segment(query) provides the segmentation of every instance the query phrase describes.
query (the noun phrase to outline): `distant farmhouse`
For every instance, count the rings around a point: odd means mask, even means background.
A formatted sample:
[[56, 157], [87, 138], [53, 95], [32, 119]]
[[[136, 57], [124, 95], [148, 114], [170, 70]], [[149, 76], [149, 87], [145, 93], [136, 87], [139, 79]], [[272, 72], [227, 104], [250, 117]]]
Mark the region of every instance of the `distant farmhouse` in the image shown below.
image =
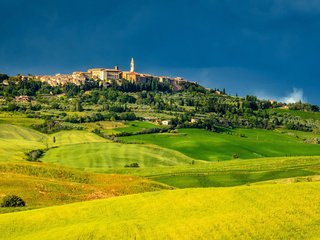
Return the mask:
[[171, 125], [171, 120], [164, 120], [160, 122], [162, 123], [161, 124], [166, 126]]
[[120, 85], [122, 80], [126, 80], [132, 83], [145, 83], [151, 80], [155, 80], [164, 83], [168, 83], [172, 85], [177, 85], [180, 83], [188, 82], [188, 81], [180, 77], [173, 78], [165, 76], [155, 76], [150, 74], [144, 73], [139, 73], [135, 72], [135, 65], [134, 60], [132, 57], [130, 67], [130, 71], [121, 71], [117, 65], [113, 68], [94, 68], [90, 69], [86, 72], [74, 72], [71, 74], [57, 74], [53, 76], [48, 75], [42, 76], [35, 76], [35, 79], [42, 82], [46, 82], [52, 86], [63, 85], [68, 83], [72, 83], [78, 85], [84, 84], [85, 80], [100, 80], [103, 86], [107, 86], [113, 82]]

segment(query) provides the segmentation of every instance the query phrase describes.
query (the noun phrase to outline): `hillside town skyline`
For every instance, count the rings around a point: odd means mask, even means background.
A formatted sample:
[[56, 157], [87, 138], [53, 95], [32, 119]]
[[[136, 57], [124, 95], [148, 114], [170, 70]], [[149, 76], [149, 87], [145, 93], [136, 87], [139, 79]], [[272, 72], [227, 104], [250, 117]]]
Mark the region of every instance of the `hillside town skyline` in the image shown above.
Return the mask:
[[22, 75], [18, 74], [19, 80], [26, 80], [31, 79], [36, 80], [47, 83], [52, 86], [64, 85], [70, 83], [78, 85], [84, 84], [86, 80], [90, 80], [101, 81], [100, 84], [105, 87], [107, 87], [113, 82], [121, 86], [122, 81], [125, 80], [129, 81], [131, 83], [146, 83], [153, 80], [157, 81], [161, 83], [167, 83], [173, 85], [186, 82], [192, 82], [178, 76], [174, 77], [163, 75], [155, 75], [148, 73], [143, 73], [137, 72], [134, 59], [132, 56], [129, 70], [122, 70], [117, 64], [112, 68], [100, 67], [90, 68], [86, 71], [75, 71], [69, 74], [64, 74], [58, 73], [54, 75], [34, 75], [30, 74], [26, 75]]

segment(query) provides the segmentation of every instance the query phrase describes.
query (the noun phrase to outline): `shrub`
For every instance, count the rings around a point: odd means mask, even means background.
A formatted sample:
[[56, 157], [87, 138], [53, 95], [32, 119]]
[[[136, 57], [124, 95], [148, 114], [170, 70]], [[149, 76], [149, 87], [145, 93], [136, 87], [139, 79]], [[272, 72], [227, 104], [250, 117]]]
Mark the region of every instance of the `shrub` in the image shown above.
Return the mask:
[[139, 164], [137, 163], [130, 163], [132, 164], [127, 164], [123, 167], [132, 168], [139, 168]]
[[40, 162], [39, 158], [44, 154], [44, 151], [41, 149], [37, 149], [39, 150], [33, 150], [28, 153], [27, 154], [27, 161], [38, 162]]
[[120, 114], [120, 119], [122, 120], [126, 120], [130, 121], [131, 120], [135, 120], [137, 119], [136, 115], [132, 112], [125, 112]]
[[22, 207], [26, 205], [24, 200], [18, 196], [14, 195], [8, 195], [4, 197], [2, 203], [1, 202], [1, 207]]

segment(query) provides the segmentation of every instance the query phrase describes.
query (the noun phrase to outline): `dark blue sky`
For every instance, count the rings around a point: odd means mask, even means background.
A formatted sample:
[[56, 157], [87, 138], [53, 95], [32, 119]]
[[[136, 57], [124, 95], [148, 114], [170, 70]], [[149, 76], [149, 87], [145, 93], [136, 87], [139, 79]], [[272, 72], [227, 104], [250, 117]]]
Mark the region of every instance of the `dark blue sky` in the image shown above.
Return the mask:
[[89, 1], [59, 0], [52, 1], [38, 0], [0, 0], [1, 17], [0, 22], [0, 72], [11, 74], [23, 73], [42, 74], [68, 73], [93, 67], [112, 67], [117, 64], [122, 69], [129, 69], [130, 58], [134, 55], [137, 71], [183, 77], [213, 88], [226, 88], [229, 93], [242, 95], [253, 94], [263, 97], [283, 100], [294, 91], [295, 99], [303, 97], [305, 101], [320, 104], [318, 89], [320, 85], [320, 0], [238, 0], [149, 1], [93, 0]]

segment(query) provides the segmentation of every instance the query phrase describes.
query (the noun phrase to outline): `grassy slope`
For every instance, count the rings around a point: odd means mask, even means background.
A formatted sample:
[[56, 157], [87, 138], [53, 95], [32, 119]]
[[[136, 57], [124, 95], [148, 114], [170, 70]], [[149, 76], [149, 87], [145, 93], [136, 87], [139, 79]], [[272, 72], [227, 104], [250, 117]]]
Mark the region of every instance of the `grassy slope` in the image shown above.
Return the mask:
[[7, 124], [0, 124], [0, 151], [1, 161], [16, 161], [21, 160], [25, 157], [24, 153], [34, 149], [44, 148], [45, 146], [44, 142], [46, 141], [46, 135], [40, 133], [36, 131], [29, 128]]
[[40, 124], [44, 122], [44, 120], [43, 119], [31, 118], [27, 118], [26, 114], [18, 113], [4, 112], [0, 112], [0, 123], [12, 124], [20, 126], [29, 127], [34, 124]]
[[41, 159], [41, 161], [61, 164], [66, 166], [78, 168], [99, 168], [120, 167], [124, 167], [124, 165], [136, 162], [142, 167], [147, 167], [170, 166], [181, 164], [188, 164], [193, 160], [178, 152], [169, 149], [165, 149], [160, 147], [140, 144], [130, 144], [108, 143], [88, 143], [86, 144], [76, 144], [50, 149]]
[[23, 212], [0, 215], [0, 229], [2, 239], [96, 239], [319, 239], [320, 233], [320, 196], [319, 191], [320, 183], [297, 183], [295, 184], [279, 184], [244, 187], [238, 187], [218, 189], [196, 189], [165, 191], [127, 196], [105, 200], [100, 200]]
[[[25, 153], [35, 149], [45, 149], [47, 145], [50, 149], [41, 160], [45, 162], [50, 162], [59, 163], [63, 165], [79, 168], [122, 167], [126, 164], [137, 162], [143, 167], [168, 166], [190, 163], [192, 159], [178, 152], [155, 146], [136, 144], [123, 144], [113, 143], [90, 132], [77, 130], [63, 131], [49, 135], [43, 134], [30, 128], [7, 124], [0, 124], [0, 145], [1, 161], [20, 161], [25, 159]], [[143, 127], [150, 127], [155, 125], [148, 123], [139, 123], [133, 122], [134, 126], [128, 127], [129, 131], [134, 131]]]
[[247, 184], [264, 181], [276, 179], [295, 177], [308, 176], [316, 174], [320, 174], [320, 171], [313, 171], [301, 169], [291, 169], [289, 170], [283, 169], [279, 170], [251, 172], [222, 172], [213, 174], [185, 175], [165, 176], [152, 178], [154, 180], [180, 188], [205, 187], [226, 187], [242, 185]]
[[320, 157], [313, 156], [315, 157], [286, 157], [264, 158], [245, 160], [234, 160], [218, 162], [214, 162], [205, 164], [198, 162], [194, 165], [176, 166], [168, 168], [163, 167], [159, 168], [131, 169], [101, 169], [99, 170], [108, 173], [115, 173], [128, 174], [148, 177], [157, 181], [173, 186], [181, 188], [200, 187], [222, 187], [233, 186], [275, 179], [306, 176], [319, 175], [320, 173]]
[[[70, 131], [62, 131], [52, 134], [48, 137], [48, 141], [49, 147], [56, 146], [60, 146], [74, 144], [86, 143], [103, 142], [107, 142], [107, 140], [93, 133], [87, 132], [85, 131], [74, 130]], [[53, 139], [54, 137], [56, 141], [54, 144]]]
[[[16, 125], [6, 124], [0, 124], [0, 151], [1, 161], [22, 161], [25, 157], [25, 153], [31, 150], [36, 149], [44, 149], [48, 144], [48, 147], [66, 145], [71, 144], [75, 144], [93, 142], [107, 142], [107, 140], [89, 132], [83, 131], [71, 130], [73, 131], [63, 131], [50, 135], [43, 134], [30, 128]], [[53, 135], [56, 139], [56, 143], [53, 143]]]
[[[318, 153], [319, 145], [313, 145], [303, 144], [301, 138], [311, 133], [305, 133], [298, 138], [294, 135], [280, 132], [250, 129], [241, 129], [235, 130], [234, 135], [222, 134], [217, 134], [195, 129], [181, 129], [181, 134], [174, 134], [142, 135], [125, 138], [126, 140], [137, 139], [144, 139], [169, 147], [164, 148], [143, 144], [122, 144], [112, 143], [92, 133], [85, 131], [62, 131], [49, 136], [25, 127], [6, 124], [0, 124], [0, 145], [1, 161], [23, 160], [25, 152], [39, 148], [44, 148], [47, 143], [49, 147], [56, 146], [46, 153], [42, 161], [61, 164], [67, 166], [88, 169], [99, 172], [111, 172], [136, 174], [150, 177], [149, 172], [157, 172], [158, 176], [152, 176], [155, 180], [178, 187], [199, 187], [222, 186], [231, 186], [279, 178], [305, 176], [318, 174], [318, 169], [305, 167], [296, 167], [297, 162], [292, 164], [293, 169], [287, 169], [280, 164], [278, 158], [274, 159], [276, 167], [272, 169], [254, 170], [249, 172], [244, 168], [238, 171], [228, 169], [223, 172], [217, 171], [215, 165], [209, 165], [203, 168], [197, 160], [195, 166], [176, 168], [160, 168], [164, 166], [171, 166], [191, 163], [192, 159], [168, 148], [179, 150], [195, 157], [210, 157], [219, 155], [223, 156], [232, 149], [237, 152], [246, 151], [250, 157], [256, 156], [258, 151], [273, 151], [276, 155], [280, 154], [279, 150], [283, 152], [290, 151], [297, 151], [301, 154], [309, 155]], [[140, 169], [107, 169], [110, 167], [115, 168], [122, 168], [125, 164], [138, 162], [141, 167]], [[169, 170], [172, 174], [162, 175], [158, 173]], [[221, 144], [219, 148], [209, 149], [214, 145]], [[181, 174], [181, 169], [187, 169], [187, 174]], [[240, 133], [246, 134], [246, 138], [239, 137]], [[266, 161], [260, 159], [259, 165]], [[221, 161], [217, 166], [224, 165]], [[56, 142], [52, 143], [54, 135]], [[206, 169], [211, 169], [209, 174]], [[241, 158], [244, 155], [240, 153]]]
[[[140, 135], [125, 137], [121, 138], [125, 141], [144, 142], [158, 145], [162, 147], [168, 148], [179, 151], [184, 154], [192, 158], [211, 161], [218, 160], [227, 160], [231, 159], [233, 154], [238, 154], [243, 159], [263, 157], [289, 156], [320, 155], [320, 145], [304, 144], [301, 139], [278, 132], [259, 129], [237, 129], [233, 131], [234, 136], [224, 133], [214, 133], [198, 129], [179, 129], [180, 134], [156, 134]], [[244, 134], [248, 137], [243, 138], [238, 135]]]
[[275, 112], [284, 114], [285, 113], [292, 115], [301, 117], [303, 119], [309, 119], [320, 120], [320, 112], [307, 112], [294, 110], [276, 109], [270, 109], [269, 112]]
[[[189, 158], [207, 160], [215, 160], [219, 159], [224, 160], [231, 159], [232, 154], [237, 153], [243, 159], [261, 157], [268, 157], [292, 155], [320, 155], [320, 145], [304, 144], [302, 138], [307, 138], [313, 134], [308, 133], [300, 134], [300, 132], [292, 133], [283, 133], [279, 131], [270, 131], [254, 129], [240, 129], [234, 130], [234, 135], [212, 133], [197, 129], [183, 129], [179, 130], [181, 134], [152, 134], [123, 137], [122, 139], [126, 141], [140, 141], [157, 145], [161, 147], [163, 156], [156, 157], [160, 162], [153, 164], [144, 160], [145, 157], [155, 159], [154, 155], [157, 150], [152, 146], [149, 152], [144, 150], [150, 146], [135, 145], [131, 146], [125, 145], [113, 145], [109, 149], [110, 144], [102, 144], [102, 149], [97, 149], [98, 143], [107, 142], [106, 140], [92, 133], [85, 131], [64, 131], [50, 135], [46, 135], [25, 127], [6, 124], [0, 124], [0, 152], [4, 159], [22, 160], [24, 156], [24, 152], [39, 148], [45, 148], [46, 144], [50, 147], [55, 146], [60, 146], [59, 150], [50, 150], [48, 154], [54, 158], [45, 160], [54, 161], [61, 156], [60, 153], [66, 145], [85, 143], [96, 143], [89, 146], [74, 146], [72, 150], [83, 147], [79, 158], [97, 155], [97, 163], [92, 163], [88, 162], [88, 164], [79, 163], [80, 167], [120, 167], [127, 163], [133, 162], [138, 153], [138, 160], [143, 166], [172, 165], [176, 162], [189, 162]], [[135, 131], [143, 127], [150, 127], [155, 125], [146, 122], [136, 123], [135, 121], [134, 126], [117, 129], [129, 129], [129, 131]], [[183, 160], [177, 160], [177, 152], [163, 150], [165, 148], [179, 151], [186, 156], [180, 155]], [[109, 159], [115, 156], [123, 161], [110, 162]], [[247, 138], [242, 138], [238, 135], [245, 134]], [[132, 151], [136, 146], [137, 154]], [[53, 136], [57, 141], [53, 144]], [[169, 159], [164, 163], [163, 158]], [[125, 162], [123, 158], [130, 158]], [[105, 152], [103, 149], [113, 151]], [[145, 151], [146, 156], [140, 152]], [[77, 166], [73, 162], [71, 166]]]
[[[122, 195], [164, 189], [168, 189], [167, 186], [142, 178], [123, 175], [109, 174], [94, 174], [41, 163], [23, 163], [0, 163], [0, 198], [6, 195], [14, 194], [22, 197], [27, 203], [28, 209], [32, 208], [36, 208], [88, 200], [106, 198]], [[8, 208], [0, 208], [0, 213], [20, 209]]]

